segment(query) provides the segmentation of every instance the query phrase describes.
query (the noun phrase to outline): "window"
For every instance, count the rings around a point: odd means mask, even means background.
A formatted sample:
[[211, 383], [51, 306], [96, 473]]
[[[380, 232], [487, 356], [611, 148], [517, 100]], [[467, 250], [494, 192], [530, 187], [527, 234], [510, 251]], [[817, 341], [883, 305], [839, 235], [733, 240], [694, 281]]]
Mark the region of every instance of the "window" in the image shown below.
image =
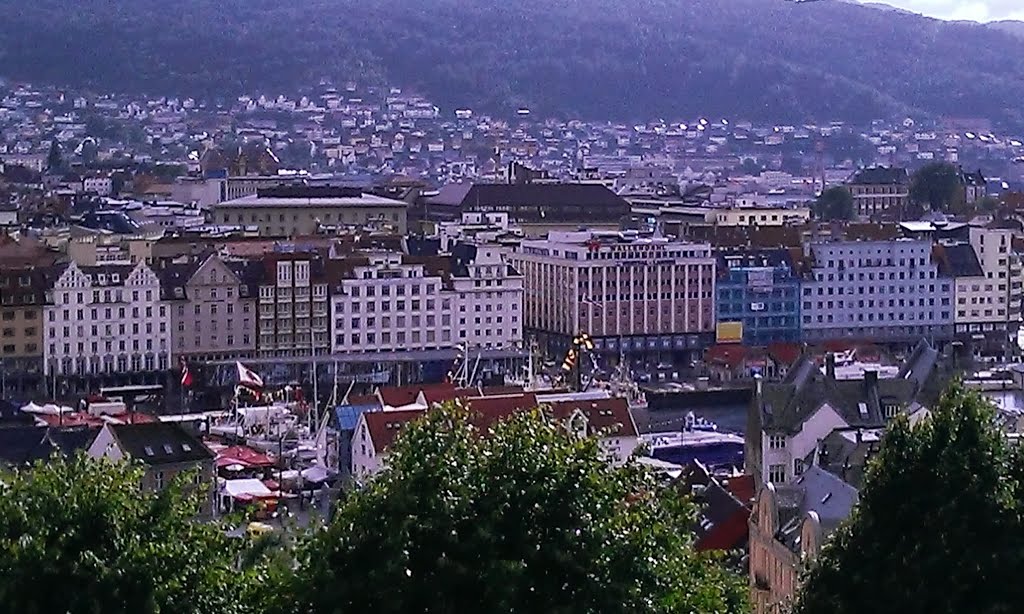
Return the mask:
[[[162, 490], [164, 487], [164, 473], [161, 471], [157, 471], [154, 475], [155, 485], [158, 490]], [[147, 448], [147, 452], [149, 451]]]
[[786, 479], [785, 464], [773, 464], [769, 466], [768, 481], [774, 484], [781, 484], [785, 482]]
[[899, 412], [899, 408], [898, 404], [894, 403], [885, 403], [883, 409], [885, 419], [891, 419], [896, 417]]
[[804, 463], [803, 459], [794, 459], [794, 476], [800, 476], [804, 471]]
[[775, 434], [769, 436], [769, 448], [775, 450], [784, 449], [786, 445], [785, 436], [783, 435], [773, 435]]

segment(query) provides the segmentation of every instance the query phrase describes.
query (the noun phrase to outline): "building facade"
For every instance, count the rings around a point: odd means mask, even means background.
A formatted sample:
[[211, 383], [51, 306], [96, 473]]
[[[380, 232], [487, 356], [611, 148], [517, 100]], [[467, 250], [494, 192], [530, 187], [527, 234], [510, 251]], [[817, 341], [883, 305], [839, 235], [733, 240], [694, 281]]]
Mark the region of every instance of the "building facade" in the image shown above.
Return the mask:
[[172, 336], [172, 357], [176, 361], [180, 358], [203, 361], [240, 359], [254, 356], [256, 351], [257, 327], [257, 301], [259, 281], [248, 272], [256, 267], [247, 262], [225, 262], [215, 254], [200, 262], [181, 266], [170, 265], [160, 271], [163, 298], [169, 305]]
[[433, 350], [453, 347], [506, 349], [518, 346], [522, 341], [523, 279], [506, 261], [499, 246], [458, 246], [453, 256], [413, 257], [395, 252], [365, 252], [327, 265], [332, 272], [331, 299], [333, 330], [332, 352], [339, 353], [383, 351], [387, 352]]
[[262, 258], [263, 275], [259, 290], [259, 315], [257, 327], [257, 352], [260, 357], [295, 357], [327, 354], [331, 348], [328, 288], [323, 262], [316, 254], [273, 254]]
[[977, 267], [971, 270], [972, 275], [957, 278], [955, 292], [956, 307], [955, 322], [957, 336], [979, 350], [999, 353], [1014, 342], [1020, 319], [1022, 284], [1024, 280], [1020, 258], [1013, 250], [1013, 230], [995, 225], [986, 228], [970, 227], [969, 246], [977, 260]]
[[799, 255], [786, 250], [730, 250], [717, 253], [716, 317], [718, 322], [738, 322], [742, 324], [742, 340], [745, 345], [765, 345], [775, 342], [795, 342], [799, 340], [801, 327], [800, 312], [801, 297], [800, 292]]
[[65, 266], [54, 282], [51, 299], [44, 311], [44, 372], [49, 377], [61, 380], [71, 388], [84, 387], [99, 381], [116, 382], [137, 381], [151, 376], [156, 381], [170, 366], [171, 346], [170, 321], [167, 304], [161, 300], [159, 277], [145, 264], [82, 266], [72, 263]]
[[940, 275], [932, 253], [932, 242], [923, 240], [900, 239], [892, 241], [841, 241], [811, 244], [812, 265], [802, 284], [801, 318], [803, 338], [808, 341], [847, 339], [895, 343], [913, 343], [922, 338], [937, 341], [952, 339], [953, 333], [953, 279]]
[[47, 290], [52, 282], [52, 268], [28, 266], [15, 267], [0, 267], [0, 398], [11, 392], [24, 392], [36, 388], [42, 382], [43, 366], [43, 321]]
[[910, 179], [907, 169], [895, 167], [874, 167], [861, 169], [850, 178], [846, 185], [854, 199], [855, 211], [858, 216], [868, 218], [889, 212], [902, 212], [908, 203]]
[[691, 243], [658, 238], [643, 238], [620, 232], [581, 231], [550, 233], [547, 239], [523, 241], [521, 250], [511, 257], [512, 264], [525, 278], [525, 328], [544, 340], [555, 353], [565, 352], [570, 338], [585, 331], [595, 340], [595, 351], [613, 356], [624, 354], [646, 354], [657, 360], [685, 359], [681, 354], [696, 358], [699, 349], [712, 342], [715, 322], [715, 261], [708, 244]]
[[316, 234], [321, 225], [336, 227], [348, 226], [358, 228], [371, 227], [389, 230], [399, 234], [407, 233], [407, 203], [401, 201], [363, 193], [357, 189], [326, 186], [280, 186], [260, 189], [256, 194], [216, 204], [212, 207], [213, 219], [217, 225], [255, 226], [261, 236], [285, 237]]

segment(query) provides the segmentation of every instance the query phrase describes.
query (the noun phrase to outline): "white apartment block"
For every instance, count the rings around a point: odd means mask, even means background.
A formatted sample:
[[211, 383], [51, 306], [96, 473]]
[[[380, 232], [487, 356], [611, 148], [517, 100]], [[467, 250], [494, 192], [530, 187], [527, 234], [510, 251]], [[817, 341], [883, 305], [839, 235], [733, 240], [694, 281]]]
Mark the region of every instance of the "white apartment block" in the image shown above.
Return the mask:
[[81, 266], [71, 262], [55, 281], [50, 303], [45, 309], [44, 344], [44, 372], [49, 376], [88, 376], [159, 371], [169, 369], [171, 345], [168, 306], [161, 301], [159, 278], [145, 264]]
[[331, 263], [337, 279], [333, 280], [331, 305], [333, 326], [332, 353], [383, 351], [416, 351], [450, 348], [463, 343], [466, 347], [503, 348], [513, 347], [522, 341], [523, 280], [505, 261], [501, 248], [489, 246], [470, 246], [469, 251], [459, 251], [466, 257], [412, 257], [393, 252], [369, 252]]
[[94, 193], [99, 196], [110, 196], [113, 191], [113, 180], [109, 177], [95, 176], [93, 177], [87, 177], [83, 179], [83, 192], [90, 193]]
[[966, 335], [977, 341], [987, 337], [997, 337], [994, 341], [1003, 342], [1008, 330], [1015, 329], [1021, 312], [1021, 295], [1024, 276], [1019, 258], [1012, 250], [1013, 230], [1008, 228], [989, 227], [985, 228], [971, 227], [969, 241], [976, 257], [978, 266], [961, 272], [970, 274], [957, 276], [955, 283], [955, 317], [956, 333]]

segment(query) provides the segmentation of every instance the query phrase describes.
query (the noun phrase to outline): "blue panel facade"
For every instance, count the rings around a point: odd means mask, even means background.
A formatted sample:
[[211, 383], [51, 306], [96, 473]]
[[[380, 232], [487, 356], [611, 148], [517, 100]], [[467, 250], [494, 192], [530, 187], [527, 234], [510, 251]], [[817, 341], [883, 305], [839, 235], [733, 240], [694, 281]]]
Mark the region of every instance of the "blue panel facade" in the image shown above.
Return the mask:
[[778, 342], [795, 342], [800, 340], [800, 276], [795, 270], [791, 253], [787, 249], [771, 250], [752, 250], [718, 253], [718, 281], [716, 285], [716, 313], [718, 322], [743, 322], [743, 344], [757, 346]]

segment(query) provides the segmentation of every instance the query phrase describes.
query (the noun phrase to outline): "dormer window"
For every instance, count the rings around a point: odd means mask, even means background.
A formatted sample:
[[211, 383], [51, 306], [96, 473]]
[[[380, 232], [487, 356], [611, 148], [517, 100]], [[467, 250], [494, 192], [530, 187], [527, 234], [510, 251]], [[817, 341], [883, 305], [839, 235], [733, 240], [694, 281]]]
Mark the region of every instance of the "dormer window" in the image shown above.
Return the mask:
[[898, 404], [893, 402], [884, 402], [883, 407], [884, 417], [887, 419], [893, 419], [898, 415], [900, 408]]

